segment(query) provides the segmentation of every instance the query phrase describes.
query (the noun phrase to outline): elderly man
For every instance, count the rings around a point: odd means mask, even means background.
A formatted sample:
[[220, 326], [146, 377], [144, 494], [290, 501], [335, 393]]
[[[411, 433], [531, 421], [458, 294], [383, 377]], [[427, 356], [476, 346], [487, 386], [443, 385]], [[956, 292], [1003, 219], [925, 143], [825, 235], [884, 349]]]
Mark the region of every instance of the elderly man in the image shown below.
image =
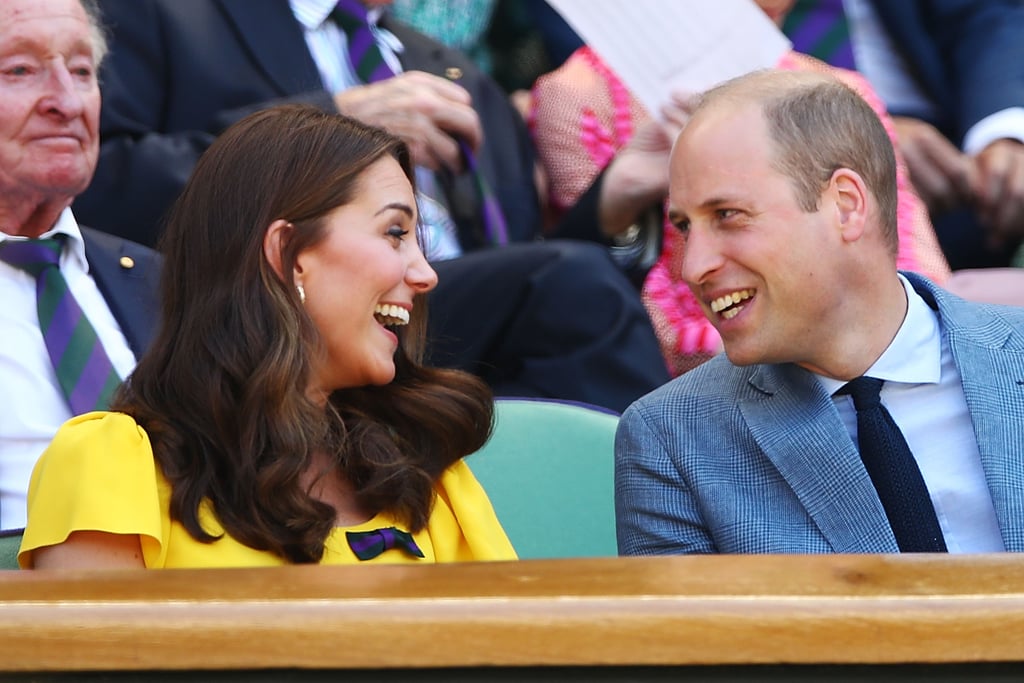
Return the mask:
[[834, 79], [804, 72], [759, 72], [725, 84], [707, 94], [676, 142], [671, 156], [669, 215], [686, 240], [681, 274], [723, 339], [725, 353], [634, 403], [622, 417], [616, 439], [616, 485], [619, 549], [624, 554], [692, 553], [949, 552], [1024, 551], [1024, 309], [964, 302], [921, 276], [896, 271], [895, 154], [881, 122], [864, 100]]
[[0, 347], [0, 383], [4, 399], [0, 419], [0, 527], [17, 529], [25, 523], [25, 494], [34, 462], [60, 425], [74, 414], [105, 406], [114, 388], [133, 369], [137, 355], [146, 347], [154, 322], [156, 255], [144, 247], [78, 226], [69, 205], [90, 183], [98, 156], [100, 97], [96, 74], [106, 47], [90, 0], [5, 0], [0, 5], [0, 300], [0, 326], [4, 340]]

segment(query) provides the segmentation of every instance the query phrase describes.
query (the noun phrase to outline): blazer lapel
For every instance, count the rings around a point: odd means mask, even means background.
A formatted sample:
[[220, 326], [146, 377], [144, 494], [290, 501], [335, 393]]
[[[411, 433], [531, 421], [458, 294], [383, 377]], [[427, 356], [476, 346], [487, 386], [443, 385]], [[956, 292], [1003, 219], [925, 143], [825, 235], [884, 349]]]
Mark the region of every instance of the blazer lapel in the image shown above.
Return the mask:
[[395, 20], [389, 13], [385, 11], [380, 22], [381, 27], [394, 34], [402, 44], [402, 52], [398, 55], [404, 69], [409, 70], [413, 69], [430, 73], [445, 77], [447, 68], [455, 65], [445, 62], [445, 52], [441, 44], [428, 39], [401, 22]]
[[156, 254], [143, 246], [81, 226], [90, 273], [137, 358], [146, 350], [155, 332], [159, 310], [158, 293], [158, 282], [161, 264]]
[[793, 365], [780, 366], [759, 366], [749, 381], [759, 392], [755, 397], [741, 401], [739, 407], [755, 440], [789, 485], [834, 551], [839, 553], [898, 552], [898, 547], [880, 502], [868, 475], [831, 399], [809, 373]]
[[308, 51], [302, 29], [292, 13], [289, 4], [283, 0], [254, 2], [250, 0], [215, 0], [220, 6], [228, 21], [233, 23], [254, 64], [261, 69], [282, 97], [324, 88], [316, 65]]
[[[458, 227], [461, 243], [465, 246], [479, 246], [487, 244], [483, 234], [482, 211], [478, 188], [471, 173], [455, 173], [443, 168], [434, 175], [444, 194], [443, 201], [451, 217]], [[381, 26], [395, 35], [402, 45], [402, 51], [399, 58], [404, 70], [417, 70], [448, 78], [449, 69], [461, 66], [450, 58], [451, 54], [443, 45], [420, 34], [385, 12], [381, 20]], [[468, 79], [459, 83], [469, 90], [476, 107], [486, 106], [487, 99], [482, 93], [474, 92], [475, 79]], [[496, 188], [495, 174], [489, 170], [489, 159], [486, 153], [478, 155], [478, 161], [485, 176]]]

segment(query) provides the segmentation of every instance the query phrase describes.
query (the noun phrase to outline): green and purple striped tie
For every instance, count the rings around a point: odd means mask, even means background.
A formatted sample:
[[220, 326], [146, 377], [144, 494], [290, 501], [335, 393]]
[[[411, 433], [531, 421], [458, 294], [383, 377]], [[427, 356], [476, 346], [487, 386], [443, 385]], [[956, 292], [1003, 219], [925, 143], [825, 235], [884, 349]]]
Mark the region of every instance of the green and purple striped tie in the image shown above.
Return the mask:
[[[366, 8], [359, 0], [339, 0], [330, 16], [346, 35], [349, 57], [354, 70], [363, 83], [372, 83], [394, 76], [394, 73], [385, 61], [371, 29]], [[459, 145], [480, 197], [483, 215], [483, 225], [488, 239], [492, 244], [503, 245], [508, 243], [507, 226], [500, 204], [481, 172], [475, 155], [467, 143], [460, 140]]]
[[852, 70], [856, 68], [848, 24], [843, 5], [841, 0], [798, 0], [785, 18], [782, 29], [786, 36], [792, 41], [794, 49], [817, 58], [831, 65]]
[[114, 392], [121, 382], [93, 328], [73, 296], [58, 265], [63, 242], [56, 238], [51, 239], [7, 240], [0, 244], [0, 260], [28, 273], [36, 279], [37, 308], [39, 324], [56, 376], [73, 414], [106, 409]]

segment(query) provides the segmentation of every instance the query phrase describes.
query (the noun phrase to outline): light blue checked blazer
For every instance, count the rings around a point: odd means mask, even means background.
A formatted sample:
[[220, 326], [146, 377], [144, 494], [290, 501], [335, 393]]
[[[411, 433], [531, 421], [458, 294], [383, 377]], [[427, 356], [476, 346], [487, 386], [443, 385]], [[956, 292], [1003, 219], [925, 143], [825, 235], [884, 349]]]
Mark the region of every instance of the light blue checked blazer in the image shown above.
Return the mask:
[[[829, 395], [808, 372], [792, 364], [735, 367], [722, 354], [633, 403], [622, 416], [616, 435], [616, 521], [620, 554], [638, 555], [684, 553], [898, 553], [897, 545], [871, 481]], [[963, 301], [916, 274], [903, 273], [923, 297], [939, 313], [944, 343], [949, 344], [963, 380], [965, 395], [1005, 547], [1011, 551], [1024, 551], [1024, 308], [988, 306]]]

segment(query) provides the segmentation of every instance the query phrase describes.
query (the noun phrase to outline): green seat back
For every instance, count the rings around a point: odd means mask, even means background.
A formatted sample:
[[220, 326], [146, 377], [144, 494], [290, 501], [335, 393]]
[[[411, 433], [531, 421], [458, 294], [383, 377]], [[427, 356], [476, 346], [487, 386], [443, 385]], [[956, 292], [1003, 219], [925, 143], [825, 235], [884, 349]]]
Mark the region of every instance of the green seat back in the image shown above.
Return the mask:
[[617, 554], [614, 511], [614, 436], [619, 416], [600, 409], [572, 403], [525, 399], [497, 399], [494, 435], [482, 449], [467, 458], [467, 463], [485, 489], [506, 532], [521, 559], [544, 558], [613, 556]]
[[0, 531], [0, 570], [7, 569], [19, 569], [17, 557], [21, 542], [23, 533], [23, 529], [14, 529], [12, 530]]

